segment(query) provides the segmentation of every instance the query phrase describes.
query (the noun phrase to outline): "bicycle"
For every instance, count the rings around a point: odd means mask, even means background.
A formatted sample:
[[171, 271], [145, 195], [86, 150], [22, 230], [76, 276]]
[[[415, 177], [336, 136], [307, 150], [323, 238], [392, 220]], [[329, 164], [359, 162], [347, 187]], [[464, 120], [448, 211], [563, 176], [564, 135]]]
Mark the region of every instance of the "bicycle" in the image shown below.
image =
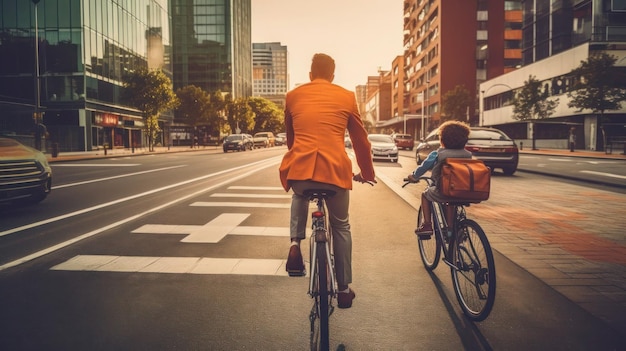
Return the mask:
[[[330, 346], [329, 318], [334, 311], [334, 301], [337, 297], [338, 287], [335, 274], [334, 255], [332, 242], [333, 238], [327, 215], [326, 200], [336, 194], [334, 190], [312, 188], [304, 191], [303, 195], [316, 204], [315, 209], [311, 212], [312, 222], [312, 232], [310, 238], [310, 260], [309, 265], [310, 277], [308, 294], [314, 301], [309, 315], [310, 325], [310, 350], [329, 350]], [[367, 181], [367, 183], [373, 186], [372, 182]], [[343, 348], [339, 345], [338, 350]]]
[[329, 318], [334, 310], [334, 300], [337, 296], [338, 289], [334, 269], [334, 256], [332, 246], [332, 233], [326, 214], [326, 199], [335, 195], [335, 191], [323, 189], [310, 189], [302, 193], [311, 201], [316, 203], [316, 209], [311, 213], [312, 221], [312, 233], [310, 237], [310, 278], [308, 294], [314, 301], [309, 317], [311, 329], [310, 334], [310, 350], [329, 350]]
[[[417, 235], [421, 259], [426, 269], [430, 272], [436, 268], [443, 252], [443, 262], [450, 267], [455, 294], [463, 312], [468, 318], [474, 321], [481, 321], [488, 317], [494, 305], [496, 289], [496, 273], [494, 259], [490, 244], [485, 233], [478, 223], [473, 220], [467, 218], [465, 208], [470, 202], [459, 201], [443, 203], [431, 202], [432, 223], [434, 236], [423, 236]], [[444, 205], [454, 206], [455, 217], [451, 227], [447, 224]], [[415, 183], [425, 179], [429, 187], [435, 184], [431, 178], [422, 176], [415, 182], [405, 178], [403, 187], [411, 183]], [[424, 221], [421, 205], [418, 211], [417, 225], [418, 229]]]

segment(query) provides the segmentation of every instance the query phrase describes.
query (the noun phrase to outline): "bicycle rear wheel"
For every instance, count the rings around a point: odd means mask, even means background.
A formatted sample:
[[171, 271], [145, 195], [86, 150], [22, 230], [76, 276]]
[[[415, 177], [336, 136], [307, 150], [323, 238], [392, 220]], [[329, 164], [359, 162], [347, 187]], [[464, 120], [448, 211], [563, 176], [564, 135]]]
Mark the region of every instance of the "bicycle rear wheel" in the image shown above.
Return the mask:
[[487, 238], [481, 227], [474, 220], [466, 219], [459, 223], [458, 230], [451, 243], [451, 253], [452, 263], [457, 267], [452, 267], [451, 271], [455, 294], [465, 315], [472, 320], [481, 321], [487, 318], [495, 302], [496, 286], [496, 272], [493, 254]]
[[[438, 265], [441, 253], [441, 241], [438, 235], [435, 232], [429, 239], [425, 240], [416, 235], [420, 252], [421, 259], [426, 269], [430, 271], [435, 269]], [[419, 228], [424, 221], [422, 208], [420, 206], [418, 213], [417, 228]], [[432, 222], [434, 226], [434, 222]]]
[[326, 250], [326, 243], [322, 242], [318, 242], [316, 251], [317, 275], [316, 283], [317, 287], [317, 293], [314, 297], [314, 303], [310, 317], [311, 326], [310, 345], [310, 350], [329, 350], [329, 317], [331, 312], [330, 307], [330, 301], [332, 297], [329, 288], [329, 269]]

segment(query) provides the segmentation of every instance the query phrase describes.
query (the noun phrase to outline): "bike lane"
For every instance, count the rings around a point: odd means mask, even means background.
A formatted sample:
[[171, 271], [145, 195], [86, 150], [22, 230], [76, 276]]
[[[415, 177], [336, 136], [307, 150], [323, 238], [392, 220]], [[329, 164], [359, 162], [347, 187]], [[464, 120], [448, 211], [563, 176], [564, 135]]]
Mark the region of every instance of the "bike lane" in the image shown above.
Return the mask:
[[[618, 345], [623, 345], [626, 279], [625, 244], [620, 219], [626, 208], [625, 195], [557, 182], [551, 179], [534, 179], [523, 173], [510, 177], [495, 175], [492, 179], [492, 192], [489, 201], [468, 207], [468, 217], [476, 220], [486, 232], [495, 251], [498, 282], [495, 307], [487, 321], [472, 324], [459, 314], [458, 320], [472, 326], [479, 341], [482, 337], [492, 349], [597, 349], [602, 350], [619, 349]], [[423, 184], [402, 187], [402, 179], [414, 169], [414, 160], [401, 157], [398, 164], [377, 164], [377, 176], [394, 192], [411, 205], [416, 213]], [[436, 281], [448, 286], [444, 290], [449, 296], [452, 309], [459, 311], [450, 281], [449, 269], [440, 265], [435, 271]], [[412, 237], [411, 230], [393, 226], [404, 235]], [[602, 226], [594, 225], [598, 213], [602, 218]], [[419, 258], [417, 243], [413, 241], [414, 254]], [[418, 269], [424, 271], [420, 261]]]

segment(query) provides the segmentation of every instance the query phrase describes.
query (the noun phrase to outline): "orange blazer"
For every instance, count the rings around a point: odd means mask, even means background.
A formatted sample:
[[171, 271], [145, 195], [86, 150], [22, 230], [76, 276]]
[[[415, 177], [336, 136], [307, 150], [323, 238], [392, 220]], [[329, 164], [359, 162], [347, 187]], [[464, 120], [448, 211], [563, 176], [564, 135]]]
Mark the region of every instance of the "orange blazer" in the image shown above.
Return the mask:
[[288, 150], [284, 156], [279, 171], [282, 185], [287, 192], [290, 188], [289, 180], [312, 180], [335, 185], [345, 189], [352, 189], [352, 164], [345, 150], [344, 138], [346, 130], [349, 132], [358, 165], [364, 179], [373, 181], [375, 176], [371, 153], [371, 145], [360, 117], [354, 93], [323, 79], [316, 79], [309, 83], [299, 86], [286, 94], [285, 123]]

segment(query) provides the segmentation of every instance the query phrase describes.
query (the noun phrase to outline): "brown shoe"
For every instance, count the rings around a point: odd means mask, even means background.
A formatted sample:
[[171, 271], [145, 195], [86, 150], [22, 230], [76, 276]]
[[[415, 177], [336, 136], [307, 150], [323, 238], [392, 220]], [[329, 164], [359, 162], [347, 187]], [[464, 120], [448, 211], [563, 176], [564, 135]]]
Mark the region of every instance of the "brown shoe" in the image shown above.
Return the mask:
[[306, 275], [303, 259], [301, 254], [300, 247], [296, 245], [291, 245], [286, 265], [286, 270], [289, 276], [302, 276]]
[[343, 309], [344, 308], [349, 308], [352, 306], [352, 302], [355, 297], [355, 292], [351, 289], [348, 290], [350, 291], [346, 293], [342, 292], [339, 292], [337, 297], [338, 307]]
[[430, 223], [426, 224], [422, 222], [422, 225], [415, 230], [415, 234], [417, 234], [420, 240], [428, 240], [432, 238], [433, 232], [432, 224]]

